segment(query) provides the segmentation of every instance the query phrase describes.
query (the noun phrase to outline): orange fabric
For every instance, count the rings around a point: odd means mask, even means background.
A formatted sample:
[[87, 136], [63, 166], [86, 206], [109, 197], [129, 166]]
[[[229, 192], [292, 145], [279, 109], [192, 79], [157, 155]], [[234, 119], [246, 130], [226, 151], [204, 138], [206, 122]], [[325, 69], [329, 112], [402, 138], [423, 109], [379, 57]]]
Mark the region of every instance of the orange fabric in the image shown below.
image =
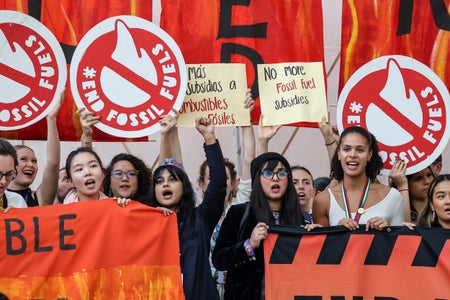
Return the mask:
[[[450, 32], [446, 30], [440, 30], [436, 24], [433, 15], [430, 2], [437, 3], [442, 1], [403, 1], [412, 5], [412, 14], [410, 27], [408, 22], [403, 22], [403, 26], [411, 30], [406, 34], [397, 34], [399, 25], [399, 16], [404, 16], [408, 14], [400, 5], [402, 1], [365, 1], [349, 0], [343, 1], [341, 52], [341, 66], [339, 87], [340, 91], [352, 74], [364, 64], [373, 59], [384, 55], [397, 54], [412, 57], [428, 66], [449, 86], [450, 79], [447, 75], [450, 66], [449, 51], [449, 43]], [[449, 16], [447, 11], [441, 9], [439, 18], [442, 23], [448, 22]], [[448, 10], [450, 4], [450, 0], [443, 0], [442, 2]]]
[[[411, 231], [405, 227], [392, 227], [392, 232], [367, 232], [363, 229], [350, 232], [346, 230], [330, 233], [308, 233], [303, 229], [298, 229], [298, 244], [280, 242], [280, 237], [286, 237], [284, 233], [276, 234], [272, 232], [264, 242], [265, 266], [266, 299], [334, 299], [355, 299], [355, 297], [362, 299], [446, 299], [450, 293], [450, 288], [448, 281], [450, 274], [450, 232], [440, 229], [426, 228]], [[346, 239], [343, 255], [339, 256], [339, 247], [334, 247], [336, 243], [328, 243], [328, 252], [324, 255], [325, 241], [331, 235], [335, 238], [334, 242], [339, 239]], [[437, 255], [437, 262], [435, 266], [424, 266], [416, 263], [418, 252], [421, 258]], [[290, 247], [294, 249], [293, 261], [286, 263], [274, 263], [274, 251], [290, 257], [291, 252]], [[337, 256], [337, 260], [331, 259], [333, 263], [327, 263], [319, 262], [324, 256], [333, 257]], [[378, 254], [383, 258], [386, 254], [388, 258], [386, 263], [374, 263], [373, 260], [381, 259]], [[372, 249], [373, 254], [371, 263], [366, 262]], [[386, 240], [393, 241], [392, 247], [387, 246]], [[435, 253], [434, 249], [440, 250], [442, 245], [442, 251]], [[426, 243], [425, 247], [421, 248], [422, 243]], [[276, 231], [275, 225], [270, 229]]]
[[[187, 64], [231, 62], [246, 64], [247, 82], [252, 89], [253, 97], [258, 96], [254, 67], [259, 63], [298, 62], [324, 61], [323, 27], [322, 8], [321, 1], [311, 0], [290, 0], [248, 1], [248, 5], [242, 4], [236, 4], [232, 1], [189, 0], [162, 0], [161, 27], [172, 36], [181, 48], [185, 60]], [[260, 108], [258, 100], [252, 114], [252, 119], [256, 124], [259, 120]], [[317, 124], [307, 123], [299, 123], [295, 125], [318, 127]], [[234, 26], [250, 26], [238, 29]]]
[[22, 209], [11, 209], [7, 214], [0, 214], [0, 232], [2, 248], [0, 255], [0, 284], [2, 291], [12, 299], [23, 299], [23, 294], [35, 299], [54, 299], [58, 298], [81, 299], [101, 298], [106, 299], [148, 299], [150, 294], [159, 299], [183, 299], [176, 215], [165, 217], [160, 211], [133, 201], [124, 208], [120, 207], [115, 200], [107, 199], [79, 203]]

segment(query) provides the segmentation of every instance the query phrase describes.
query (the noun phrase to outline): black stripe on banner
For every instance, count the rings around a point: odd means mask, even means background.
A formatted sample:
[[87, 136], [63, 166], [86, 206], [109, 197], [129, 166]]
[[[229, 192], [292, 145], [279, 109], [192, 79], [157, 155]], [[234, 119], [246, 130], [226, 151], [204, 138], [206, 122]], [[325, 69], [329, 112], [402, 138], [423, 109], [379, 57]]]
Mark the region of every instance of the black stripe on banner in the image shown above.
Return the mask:
[[390, 234], [389, 232], [385, 232], [382, 234], [375, 234], [370, 247], [367, 254], [364, 264], [367, 265], [387, 265], [392, 254], [393, 249], [397, 239], [398, 234]]
[[[411, 266], [420, 266], [435, 267], [440, 254], [447, 239], [450, 239], [449, 230], [445, 229], [419, 227], [418, 226], [414, 229], [422, 235], [422, 240], [419, 246], [414, 259]], [[425, 236], [425, 231], [428, 231]]]
[[320, 254], [317, 261], [317, 264], [340, 264], [346, 249], [350, 235], [348, 231], [343, 234], [336, 234], [338, 235], [328, 234], [322, 247]]

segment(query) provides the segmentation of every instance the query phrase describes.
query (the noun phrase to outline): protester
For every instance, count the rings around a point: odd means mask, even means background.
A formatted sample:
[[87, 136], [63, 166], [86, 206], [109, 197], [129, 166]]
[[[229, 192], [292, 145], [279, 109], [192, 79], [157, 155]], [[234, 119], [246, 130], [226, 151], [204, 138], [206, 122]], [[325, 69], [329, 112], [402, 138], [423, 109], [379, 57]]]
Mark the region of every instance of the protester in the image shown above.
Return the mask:
[[[152, 205], [156, 207], [163, 207], [176, 213], [178, 218], [180, 245], [180, 258], [183, 277], [183, 286], [186, 299], [219, 299], [218, 291], [211, 275], [209, 260], [210, 241], [212, 233], [223, 212], [226, 189], [226, 176], [224, 160], [220, 146], [215, 136], [213, 122], [209, 119], [202, 117], [195, 120], [197, 129], [204, 138], [204, 146], [210, 174], [210, 181], [204, 194], [203, 200], [199, 206], [195, 208], [195, 194], [188, 176], [179, 163], [172, 159], [165, 159], [162, 164], [153, 173], [153, 186], [151, 194]], [[176, 125], [171, 122], [172, 128]]]
[[68, 156], [66, 162], [66, 170], [68, 177], [71, 181], [73, 187], [66, 197], [63, 202], [65, 204], [83, 201], [103, 199], [108, 197], [101, 191], [103, 184], [104, 176], [101, 159], [95, 151], [90, 148], [82, 147], [71, 152]]
[[429, 186], [427, 197], [428, 202], [426, 206], [420, 215], [418, 221], [418, 225], [422, 226], [435, 227], [441, 228], [450, 229], [450, 174], [441, 174], [436, 176]]
[[404, 205], [400, 193], [395, 189], [382, 184], [376, 179], [382, 167], [382, 161], [379, 155], [376, 137], [360, 126], [353, 126], [345, 129], [341, 134], [336, 152], [333, 157], [330, 177], [334, 180], [328, 189], [328, 193], [317, 193], [313, 203], [313, 221], [324, 226], [330, 226], [341, 225], [352, 231], [359, 228], [359, 224], [366, 224], [366, 230], [371, 229], [382, 230], [390, 225], [400, 225], [405, 219]]
[[256, 157], [251, 164], [252, 190], [249, 203], [233, 205], [228, 212], [222, 224], [212, 258], [214, 266], [219, 270], [227, 270], [227, 279], [225, 283], [225, 292], [224, 299], [261, 299], [264, 294], [264, 262], [262, 242], [267, 236], [268, 225], [276, 224], [295, 225], [299, 226], [305, 224], [292, 179], [292, 175], [289, 163], [282, 155], [274, 152], [267, 152]]
[[400, 191], [404, 200], [406, 206], [405, 213], [407, 214], [405, 220], [407, 222], [412, 222], [417, 224], [420, 213], [424, 210], [427, 205], [427, 195], [430, 184], [434, 178], [435, 174], [431, 165], [420, 171], [412, 174], [406, 175], [406, 163], [400, 160], [395, 162], [390, 173], [391, 185]]
[[149, 202], [150, 197], [151, 179], [151, 173], [149, 169], [142, 160], [131, 154], [121, 153], [114, 156], [105, 171], [105, 179], [103, 184], [104, 192], [110, 197], [133, 199], [145, 204]]
[[63, 167], [59, 169], [58, 185], [56, 195], [54, 202], [54, 204], [62, 204], [65, 198], [72, 187], [72, 184], [67, 175], [66, 169], [67, 168]]
[[[227, 159], [225, 159], [225, 163], [227, 176], [227, 187], [223, 214], [216, 225], [211, 238], [210, 262], [212, 274], [217, 286], [220, 298], [220, 299], [224, 299], [224, 288], [226, 277], [226, 271], [220, 271], [215, 268], [212, 263], [212, 254], [220, 229], [222, 223], [231, 205], [243, 203], [249, 201], [251, 192], [251, 181], [250, 166], [251, 162], [255, 156], [255, 138], [252, 123], [247, 126], [241, 126], [242, 134], [242, 141], [241, 150], [242, 156], [242, 165], [241, 176], [238, 180], [234, 164]], [[203, 193], [205, 192], [207, 187], [209, 184], [209, 169], [206, 161], [202, 163], [200, 169], [198, 183]], [[244, 104], [244, 108], [249, 110], [249, 114], [254, 107], [254, 101], [250, 89], [247, 89]]]
[[0, 210], [4, 210], [9, 207], [24, 208], [28, 207], [23, 198], [18, 194], [13, 192], [9, 192], [6, 190], [11, 181], [16, 177], [17, 173], [17, 167], [18, 163], [17, 156], [16, 152], [14, 148], [7, 140], [0, 138]]
[[13, 181], [9, 185], [8, 190], [20, 194], [25, 200], [28, 206], [47, 205], [53, 204], [57, 192], [60, 157], [60, 141], [56, 122], [56, 118], [60, 109], [65, 96], [65, 88], [60, 93], [59, 99], [56, 104], [46, 117], [47, 123], [47, 141], [46, 162], [42, 177], [42, 181], [34, 192], [30, 187], [34, 181], [38, 172], [37, 158], [33, 150], [29, 147], [22, 145], [15, 145], [18, 159], [17, 171], [17, 175]]
[[314, 195], [317, 193], [313, 185], [313, 177], [311, 172], [305, 167], [296, 165], [291, 167], [294, 186], [295, 186], [300, 206], [303, 212], [306, 212], [305, 221], [312, 224], [312, 210]]

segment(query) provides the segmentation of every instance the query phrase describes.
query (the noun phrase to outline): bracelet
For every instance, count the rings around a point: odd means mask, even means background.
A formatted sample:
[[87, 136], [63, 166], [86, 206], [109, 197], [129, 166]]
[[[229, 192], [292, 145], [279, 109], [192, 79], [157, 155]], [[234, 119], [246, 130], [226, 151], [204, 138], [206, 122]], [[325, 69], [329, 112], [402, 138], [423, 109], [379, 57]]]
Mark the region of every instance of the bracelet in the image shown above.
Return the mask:
[[400, 192], [405, 191], [409, 191], [409, 189], [407, 188], [403, 189], [399, 189], [398, 191]]
[[86, 141], [82, 139], [80, 139], [81, 143], [86, 144], [92, 144], [92, 142], [90, 141]]
[[334, 139], [333, 141], [329, 143], [325, 143], [326, 146], [329, 146], [335, 143], [336, 142]]

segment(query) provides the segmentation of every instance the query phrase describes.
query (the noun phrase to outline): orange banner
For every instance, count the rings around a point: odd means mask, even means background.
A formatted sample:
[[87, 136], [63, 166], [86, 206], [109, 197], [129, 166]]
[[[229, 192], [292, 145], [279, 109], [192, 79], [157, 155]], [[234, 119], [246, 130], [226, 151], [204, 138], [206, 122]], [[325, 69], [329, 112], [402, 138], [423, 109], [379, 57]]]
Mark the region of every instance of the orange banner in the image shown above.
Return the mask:
[[3, 245], [0, 254], [0, 291], [13, 299], [184, 299], [179, 258], [179, 247], [176, 215], [166, 217], [158, 210], [133, 201], [122, 209], [113, 198], [106, 200], [21, 209], [12, 208], [6, 213], [0, 214], [0, 244]]
[[264, 241], [266, 299], [291, 299], [304, 300], [337, 299], [399, 299], [447, 299], [450, 294], [450, 286], [448, 280], [450, 273], [450, 230], [431, 228], [417, 227], [412, 231], [405, 227], [392, 227], [384, 232], [359, 230], [349, 231], [342, 227], [330, 227], [308, 232], [304, 229], [285, 226], [271, 226], [269, 237]]
[[344, 0], [342, 12], [341, 64], [339, 90], [341, 90], [352, 74], [360, 67], [372, 59], [385, 55], [397, 54], [412, 57], [430, 67], [449, 87], [450, 79], [448, 75], [450, 64], [449, 54], [450, 36], [450, 16], [448, 11], [450, 4], [450, 0], [422, 1], [405, 0], [383, 1], [368, 1]]
[[[161, 27], [173, 37], [182, 50], [186, 63], [190, 64], [209, 63], [225, 63], [229, 62], [246, 64], [247, 81], [254, 98], [259, 98], [257, 72], [257, 64], [288, 62], [324, 62], [323, 22], [321, 1], [313, 0], [286, 0], [248, 1], [174, 0], [162, 0]], [[252, 119], [256, 124], [259, 120], [260, 108], [258, 100], [252, 114]], [[317, 127], [317, 123], [297, 123], [296, 125]]]

